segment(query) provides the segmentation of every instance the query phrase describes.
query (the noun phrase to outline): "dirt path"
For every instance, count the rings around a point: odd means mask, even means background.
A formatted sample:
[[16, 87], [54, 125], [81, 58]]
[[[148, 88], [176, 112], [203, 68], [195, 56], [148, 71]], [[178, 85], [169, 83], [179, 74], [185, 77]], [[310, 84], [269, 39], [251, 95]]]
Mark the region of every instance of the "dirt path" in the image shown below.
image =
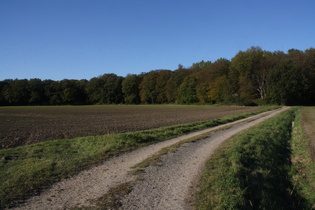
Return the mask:
[[[145, 171], [141, 176], [141, 180], [137, 181], [132, 192], [122, 200], [123, 205], [121, 209], [190, 209], [191, 193], [205, 162], [217, 147], [224, 141], [242, 130], [249, 128], [267, 119], [272, 117], [276, 114], [287, 109], [282, 107], [282, 109], [261, 114], [231, 123], [197, 132], [145, 147], [134, 151], [111, 159], [96, 167], [89, 170], [83, 171], [76, 176], [57, 183], [40, 195], [33, 197], [16, 209], [65, 209], [78, 206], [89, 206], [93, 204], [90, 201], [99, 197], [108, 192], [109, 189], [119, 184], [135, 179], [135, 177], [128, 175], [131, 167], [161, 150], [162, 148], [167, 147], [185, 139], [229, 125], [234, 125], [227, 129], [215, 132], [208, 138], [192, 143], [182, 145], [177, 151], [163, 156], [161, 160], [160, 166], [147, 167]], [[252, 118], [252, 122], [247, 120]]]

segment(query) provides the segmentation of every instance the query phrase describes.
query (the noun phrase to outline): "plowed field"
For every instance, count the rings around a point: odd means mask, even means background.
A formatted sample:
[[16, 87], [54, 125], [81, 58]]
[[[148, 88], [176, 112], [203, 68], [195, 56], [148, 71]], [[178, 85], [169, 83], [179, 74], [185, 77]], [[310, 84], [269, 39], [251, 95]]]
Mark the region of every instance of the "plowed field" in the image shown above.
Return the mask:
[[262, 109], [262, 107], [218, 106], [191, 106], [169, 105], [106, 105], [102, 106], [62, 106], [40, 107], [0, 107], [0, 149], [4, 149], [45, 141], [60, 139], [65, 139], [83, 136], [92, 136], [105, 134], [126, 132], [149, 129], [178, 124], [205, 120], [217, 118], [233, 114], [237, 114]]

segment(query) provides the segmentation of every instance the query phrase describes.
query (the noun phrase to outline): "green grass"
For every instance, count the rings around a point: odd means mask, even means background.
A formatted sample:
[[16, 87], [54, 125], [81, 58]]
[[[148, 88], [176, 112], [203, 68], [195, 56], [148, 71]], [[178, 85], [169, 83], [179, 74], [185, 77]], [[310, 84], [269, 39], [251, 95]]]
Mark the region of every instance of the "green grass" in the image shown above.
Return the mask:
[[301, 116], [302, 124], [305, 137], [308, 140], [311, 151], [311, 155], [314, 163], [315, 161], [315, 107], [305, 107], [302, 109]]
[[[292, 144], [292, 162], [291, 173], [293, 185], [295, 190], [299, 192], [308, 202], [315, 209], [315, 164], [311, 157], [310, 142], [313, 139], [308, 139], [304, 134], [302, 123], [301, 111], [300, 109], [294, 122], [294, 126], [293, 128], [291, 146]], [[308, 118], [303, 120], [307, 121], [304, 123], [310, 123], [315, 131], [315, 107], [309, 108], [305, 108], [302, 109], [304, 117]], [[311, 136], [314, 137], [315, 133]]]
[[236, 136], [223, 144], [211, 158], [207, 163], [205, 171], [202, 176], [200, 186], [196, 196], [196, 209], [309, 209], [311, 204], [300, 193], [292, 182], [291, 169], [291, 155], [292, 151], [291, 146], [292, 121], [294, 121], [296, 109], [291, 109], [241, 134]]
[[[1, 207], [5, 207], [14, 206], [17, 201], [27, 198], [41, 191], [57, 181], [77, 173], [82, 170], [99, 163], [104, 160], [119, 154], [150, 144], [161, 141], [187, 133], [222, 124], [244, 118], [257, 113], [263, 112], [263, 110], [258, 110], [260, 111], [229, 116], [224, 118], [185, 124], [129, 133], [113, 134], [91, 137], [81, 137], [72, 139], [43, 142], [36, 144], [9, 149], [0, 150], [0, 193]], [[276, 107], [270, 107], [267, 109], [273, 109]]]

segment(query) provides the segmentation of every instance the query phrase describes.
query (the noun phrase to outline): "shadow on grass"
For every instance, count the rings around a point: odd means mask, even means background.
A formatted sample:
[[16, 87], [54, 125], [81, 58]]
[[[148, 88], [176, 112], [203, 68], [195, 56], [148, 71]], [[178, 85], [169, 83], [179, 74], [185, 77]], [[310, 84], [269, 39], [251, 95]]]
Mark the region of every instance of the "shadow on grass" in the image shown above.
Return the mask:
[[[260, 132], [247, 134], [240, 140], [247, 146], [244, 146], [240, 156], [239, 163], [242, 166], [237, 174], [240, 182], [240, 186], [244, 191], [245, 205], [241, 205], [239, 209], [304, 209], [310, 207], [310, 206], [304, 198], [296, 192], [292, 184], [290, 174], [290, 168], [291, 164], [290, 160], [291, 154], [290, 142], [292, 130], [291, 122], [294, 120], [294, 114], [292, 113], [288, 116], [286, 116], [286, 122], [275, 122], [273, 124], [263, 127]], [[269, 129], [271, 125], [275, 129]]]
[[311, 209], [311, 204], [303, 197], [298, 192], [292, 184], [291, 169], [291, 155], [292, 151], [291, 144], [292, 122], [295, 118], [295, 109], [291, 109], [241, 134], [236, 136], [223, 144], [210, 159], [207, 163], [205, 172], [202, 176], [199, 190], [196, 194], [197, 201], [195, 205], [197, 209], [283, 209]]

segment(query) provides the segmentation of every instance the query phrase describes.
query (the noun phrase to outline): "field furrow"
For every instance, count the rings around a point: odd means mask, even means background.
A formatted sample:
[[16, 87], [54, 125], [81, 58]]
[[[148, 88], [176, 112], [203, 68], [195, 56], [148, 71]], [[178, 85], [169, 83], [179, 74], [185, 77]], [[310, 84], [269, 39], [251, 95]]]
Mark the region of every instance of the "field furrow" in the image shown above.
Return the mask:
[[250, 112], [264, 109], [264, 107], [219, 106], [195, 106], [173, 105], [104, 105], [100, 106], [62, 106], [40, 107], [0, 107], [0, 149], [6, 149], [46, 141], [61, 139], [66, 139], [78, 137], [102, 135], [116, 133], [130, 132], [180, 124], [213, 119], [229, 115]]

